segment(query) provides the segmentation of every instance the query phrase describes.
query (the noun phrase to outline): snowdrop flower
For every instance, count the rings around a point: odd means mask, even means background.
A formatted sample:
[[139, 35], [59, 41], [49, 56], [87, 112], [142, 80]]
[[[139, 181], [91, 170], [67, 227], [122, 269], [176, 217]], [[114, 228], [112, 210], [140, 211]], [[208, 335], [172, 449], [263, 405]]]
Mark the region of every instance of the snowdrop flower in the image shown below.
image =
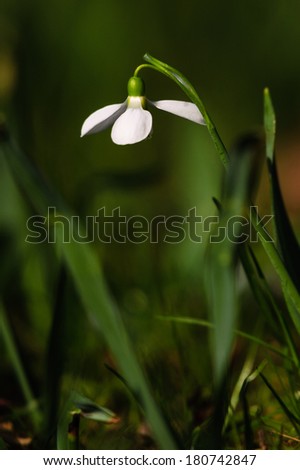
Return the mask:
[[205, 124], [203, 117], [196, 105], [190, 102], [170, 100], [152, 101], [148, 100], [145, 96], [145, 89], [143, 80], [139, 77], [135, 76], [130, 78], [128, 85], [128, 97], [125, 102], [106, 106], [92, 113], [84, 122], [81, 131], [81, 137], [102, 131], [112, 125], [111, 137], [114, 143], [120, 145], [134, 144], [143, 140], [150, 136], [152, 129], [152, 115], [147, 109], [149, 105], [176, 115], [200, 124]]

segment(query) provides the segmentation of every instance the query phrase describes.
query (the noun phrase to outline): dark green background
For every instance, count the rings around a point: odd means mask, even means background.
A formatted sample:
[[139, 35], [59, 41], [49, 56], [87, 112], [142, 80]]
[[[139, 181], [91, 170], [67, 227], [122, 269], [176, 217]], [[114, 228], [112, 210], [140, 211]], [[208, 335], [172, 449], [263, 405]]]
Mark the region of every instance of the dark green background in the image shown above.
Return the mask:
[[[154, 109], [154, 133], [152, 139], [134, 146], [118, 147], [111, 142], [109, 131], [80, 139], [80, 127], [90, 113], [104, 105], [121, 102], [126, 98], [126, 85], [136, 66], [140, 64], [144, 53], [148, 52], [182, 71], [192, 82], [213, 118], [228, 148], [242, 133], [261, 128], [263, 119], [262, 93], [265, 86], [270, 87], [278, 118], [278, 140], [286, 190], [291, 189], [290, 208], [296, 216], [300, 203], [297, 193], [297, 134], [300, 118], [300, 62], [298, 54], [300, 39], [299, 21], [300, 5], [296, 0], [235, 1], [137, 2], [86, 0], [54, 0], [50, 2], [2, 0], [0, 8], [0, 103], [10, 128], [22, 147], [39, 167], [47, 181], [56, 187], [74, 210], [82, 216], [96, 214], [99, 208], [105, 206], [108, 212], [119, 205], [123, 215], [140, 214], [150, 218], [156, 215], [187, 214], [188, 208], [195, 207], [200, 215], [210, 215], [216, 211], [210, 199], [220, 193], [219, 183], [221, 167], [205, 128]], [[100, 247], [107, 274], [113, 284], [119, 287], [149, 286], [154, 280], [171, 279], [202, 271], [203, 246], [188, 242], [177, 245], [116, 245]], [[185, 99], [181, 91], [165, 77], [150, 70], [143, 70], [142, 75], [146, 82], [147, 96], [151, 99]], [[3, 172], [1, 215], [2, 226], [14, 225], [16, 207], [11, 190], [7, 189]], [[262, 201], [268, 200], [268, 189], [263, 186]]]

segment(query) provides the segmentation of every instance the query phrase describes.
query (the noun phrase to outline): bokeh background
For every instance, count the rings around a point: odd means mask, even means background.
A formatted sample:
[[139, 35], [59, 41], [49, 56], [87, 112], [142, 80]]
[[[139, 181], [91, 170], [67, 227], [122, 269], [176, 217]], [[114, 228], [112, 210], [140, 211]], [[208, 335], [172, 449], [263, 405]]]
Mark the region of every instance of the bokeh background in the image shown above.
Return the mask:
[[[124, 101], [127, 94], [127, 81], [146, 52], [177, 68], [190, 79], [206, 106], [228, 148], [245, 132], [261, 129], [263, 121], [263, 88], [270, 88], [278, 119], [278, 151], [280, 178], [288, 210], [296, 227], [299, 227], [300, 194], [299, 190], [300, 116], [300, 31], [299, 27], [300, 3], [296, 0], [185, 1], [57, 0], [46, 2], [35, 0], [0, 0], [0, 110], [19, 145], [39, 168], [46, 181], [57, 189], [72, 209], [82, 217], [96, 214], [99, 208], [106, 207], [107, 213], [119, 206], [123, 215], [139, 214], [150, 218], [156, 215], [187, 215], [188, 208], [195, 207], [202, 216], [216, 213], [211, 197], [219, 196], [222, 168], [205, 128], [154, 109], [154, 132], [151, 139], [134, 146], [119, 147], [113, 144], [108, 131], [80, 139], [80, 127], [90, 113], [103, 106]], [[142, 356], [147, 357], [169, 346], [173, 336], [160, 327], [161, 341], [151, 322], [155, 313], [199, 313], [204, 303], [202, 296], [204, 245], [187, 241], [179, 245], [153, 244], [96, 244], [110, 290], [122, 308]], [[25, 247], [26, 217], [32, 215], [14, 186], [4, 163], [0, 161], [0, 217], [3, 259], [1, 270], [2, 287], [22, 353], [28, 361], [28, 371], [36, 388], [40, 387], [45, 342], [48, 336], [55, 289], [56, 269], [46, 248], [34, 246]], [[96, 339], [69, 325], [69, 331], [76, 339], [70, 349], [67, 361], [82, 358], [82, 374], [87, 380], [95, 363]], [[142, 73], [149, 99], [185, 99], [181, 90], [163, 76], [146, 69]], [[258, 197], [262, 213], [269, 210], [268, 180], [263, 176]], [[2, 374], [9, 379], [4, 387], [4, 396], [14, 392], [14, 383], [7, 364]], [[74, 300], [69, 307], [81, 328], [85, 328], [74, 293]], [[197, 380], [204, 381], [202, 374], [209, 376], [209, 370], [198, 371], [196, 359], [189, 364]], [[86, 346], [86, 355], [78, 348], [78, 342]], [[192, 345], [189, 353], [192, 358], [194, 351]]]
[[[122, 148], [112, 145], [108, 132], [82, 140], [78, 137], [83, 120], [93, 111], [107, 104], [124, 101], [127, 92], [126, 85], [136, 66], [140, 64], [144, 53], [148, 52], [180, 69], [193, 83], [213, 118], [226, 145], [230, 147], [237, 137], [246, 131], [259, 129], [262, 124], [262, 91], [265, 86], [270, 87], [278, 118], [278, 142], [282, 183], [289, 209], [296, 214], [299, 208], [297, 157], [300, 101], [298, 90], [300, 67], [297, 55], [300, 33], [298, 27], [299, 2], [270, 1], [210, 2], [206, 1], [142, 2], [55, 0], [48, 4], [35, 1], [2, 0], [0, 22], [0, 103], [10, 125], [25, 151], [29, 153], [50, 182], [57, 186], [65, 198], [79, 211], [95, 213], [95, 209], [109, 202], [114, 208], [121, 204], [123, 210], [135, 213], [176, 213], [185, 208], [199, 205], [201, 213], [211, 212], [210, 198], [216, 191], [214, 184], [220, 168], [207, 134], [204, 129], [164, 113], [154, 112], [154, 135], [152, 140], [140, 145]], [[143, 71], [149, 99], [185, 99], [181, 91], [164, 77], [150, 71]], [[175, 259], [182, 251], [176, 246]]]

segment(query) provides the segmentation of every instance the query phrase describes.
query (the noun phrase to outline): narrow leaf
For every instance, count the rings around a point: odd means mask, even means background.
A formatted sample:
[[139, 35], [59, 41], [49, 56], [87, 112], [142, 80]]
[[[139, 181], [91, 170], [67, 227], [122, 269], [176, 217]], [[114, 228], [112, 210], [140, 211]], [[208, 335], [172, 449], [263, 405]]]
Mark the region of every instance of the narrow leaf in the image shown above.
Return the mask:
[[224, 198], [217, 236], [211, 236], [210, 256], [207, 272], [207, 290], [210, 307], [211, 321], [214, 325], [211, 337], [211, 350], [215, 382], [218, 387], [222, 384], [225, 372], [228, 365], [234, 335], [237, 312], [237, 302], [235, 272], [237, 249], [239, 245], [247, 240], [247, 234], [242, 233], [242, 226], [231, 222], [237, 221], [236, 217], [243, 215], [248, 198], [249, 176], [251, 172], [252, 162], [257, 150], [257, 139], [248, 136], [239, 142], [232, 153], [225, 181]]
[[264, 124], [266, 136], [266, 155], [269, 160], [273, 161], [275, 143], [276, 125], [276, 119], [272, 101], [271, 98], [270, 93], [268, 88], [265, 88], [264, 93]]
[[272, 202], [275, 219], [275, 227], [279, 254], [283, 264], [285, 272], [281, 268], [281, 282], [283, 292], [290, 315], [296, 326], [298, 332], [300, 332], [300, 317], [299, 300], [295, 292], [297, 289], [300, 293], [300, 246], [296, 238], [287, 213], [279, 183], [275, 150], [276, 118], [269, 90], [265, 88], [264, 93], [264, 122], [266, 138], [266, 154], [272, 193]]
[[261, 372], [260, 375], [263, 381], [271, 392], [287, 416], [297, 432], [299, 432], [299, 428], [300, 422], [299, 418], [290, 410], [284, 401], [276, 391], [269, 381], [267, 379]]
[[84, 396], [76, 392], [73, 397], [73, 402], [76, 408], [78, 408], [82, 417], [89, 419], [106, 423], [115, 423], [119, 421], [116, 415], [110, 410], [104, 407], [100, 406], [96, 403]]

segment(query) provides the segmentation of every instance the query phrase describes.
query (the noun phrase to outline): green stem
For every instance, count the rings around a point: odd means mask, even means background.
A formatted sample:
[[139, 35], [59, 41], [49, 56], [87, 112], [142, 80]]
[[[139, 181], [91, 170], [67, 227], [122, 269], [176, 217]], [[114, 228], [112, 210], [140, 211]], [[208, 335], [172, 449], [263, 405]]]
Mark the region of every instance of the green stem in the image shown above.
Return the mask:
[[139, 72], [144, 68], [148, 68], [153, 69], [157, 71], [157, 68], [149, 64], [142, 64], [138, 66], [135, 70], [133, 75], [134, 77], [138, 76]]
[[0, 329], [8, 355], [11, 361], [17, 379], [28, 407], [31, 412], [32, 421], [35, 427], [38, 428], [38, 426], [41, 421], [41, 416], [39, 411], [37, 408], [37, 404], [27, 378], [16, 346], [11, 328], [7, 319], [6, 313], [3, 305], [0, 300]]
[[185, 76], [183, 76], [180, 72], [166, 64], [151, 56], [150, 54], [146, 53], [143, 58], [152, 65], [152, 68], [158, 71], [175, 81], [190, 99], [199, 109], [202, 115], [207, 126], [208, 131], [211, 137], [216, 149], [225, 168], [228, 166], [229, 160], [229, 156], [226, 148], [221, 138], [213, 121], [209, 115], [202, 101], [198, 95], [195, 89]]

